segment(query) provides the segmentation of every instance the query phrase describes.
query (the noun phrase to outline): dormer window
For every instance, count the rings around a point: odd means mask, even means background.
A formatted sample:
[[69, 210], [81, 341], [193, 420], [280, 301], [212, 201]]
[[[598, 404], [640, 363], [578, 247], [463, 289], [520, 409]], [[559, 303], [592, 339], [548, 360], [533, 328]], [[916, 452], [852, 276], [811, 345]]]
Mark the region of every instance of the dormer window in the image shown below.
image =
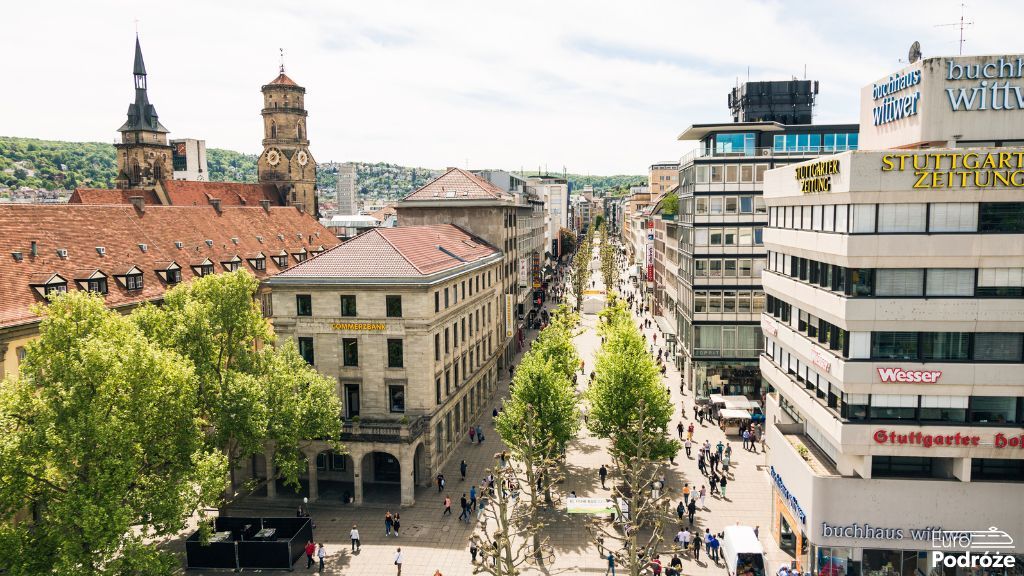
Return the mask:
[[262, 271], [266, 270], [266, 259], [263, 253], [258, 253], [251, 256], [246, 260], [252, 269], [258, 271]]
[[292, 254], [292, 255], [298, 263], [304, 262], [308, 257], [308, 252], [304, 248], [297, 252]]
[[208, 258], [204, 260], [190, 265], [195, 275], [200, 277], [214, 274], [214, 263]]
[[137, 267], [133, 267], [120, 274], [115, 274], [115, 278], [121, 281], [126, 290], [131, 291], [141, 290], [143, 287], [143, 272]]
[[159, 266], [155, 271], [159, 278], [168, 285], [174, 285], [181, 282], [181, 267], [175, 262], [171, 261], [167, 262], [158, 262]]
[[283, 249], [280, 253], [271, 257], [274, 262], [278, 267], [282, 268], [286, 268], [288, 265], [288, 255]]
[[45, 298], [52, 293], [63, 293], [67, 291], [67, 280], [62, 277], [58, 274], [54, 274], [38, 276], [34, 278], [30, 281], [30, 286], [41, 296]]
[[315, 256], [325, 251], [325, 248], [322, 244], [310, 251], [310, 256]]
[[241, 263], [241, 258], [236, 255], [234, 257], [227, 261], [220, 262], [226, 271], [231, 272], [236, 271]]
[[80, 288], [92, 292], [106, 295], [108, 291], [107, 275], [98, 270], [85, 271], [76, 275], [75, 279]]

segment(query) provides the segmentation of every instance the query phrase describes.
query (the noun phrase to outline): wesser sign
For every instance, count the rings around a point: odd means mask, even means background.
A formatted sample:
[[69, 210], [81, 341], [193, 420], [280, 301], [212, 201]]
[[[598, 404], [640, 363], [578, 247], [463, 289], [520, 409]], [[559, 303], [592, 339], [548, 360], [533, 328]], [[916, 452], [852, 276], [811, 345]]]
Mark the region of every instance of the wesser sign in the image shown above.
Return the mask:
[[883, 368], [876, 368], [881, 382], [894, 383], [934, 383], [938, 382], [942, 375], [942, 371], [914, 370], [907, 370], [900, 368], [895, 368], [889, 367]]

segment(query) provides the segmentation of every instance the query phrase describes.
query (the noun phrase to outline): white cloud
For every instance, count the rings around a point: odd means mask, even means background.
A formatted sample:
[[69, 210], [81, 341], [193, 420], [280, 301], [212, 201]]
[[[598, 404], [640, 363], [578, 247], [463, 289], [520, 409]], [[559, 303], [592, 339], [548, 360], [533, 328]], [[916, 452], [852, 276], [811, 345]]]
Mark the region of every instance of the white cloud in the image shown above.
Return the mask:
[[[685, 146], [674, 138], [688, 124], [728, 120], [726, 93], [738, 78], [777, 79], [804, 74], [822, 82], [816, 120], [824, 122], [855, 122], [859, 87], [896, 68], [912, 40], [921, 40], [926, 55], [956, 53], [956, 28], [933, 26], [959, 20], [958, 2], [802, 2], [558, 1], [312, 1], [287, 3], [255, 1], [189, 0], [167, 3], [62, 0], [58, 2], [22, 2], [6, 7], [0, 30], [7, 52], [5, 89], [0, 90], [0, 134], [112, 142], [131, 97], [132, 21], [138, 17], [153, 101], [173, 136], [205, 138], [210, 146], [254, 152], [260, 150], [259, 86], [275, 77], [278, 47], [285, 47], [288, 74], [307, 88], [312, 150], [318, 160], [388, 161], [417, 166], [536, 167], [595, 173], [643, 173], [650, 162], [678, 157]], [[1013, 2], [972, 4], [967, 49], [971, 54], [1013, 51]]]

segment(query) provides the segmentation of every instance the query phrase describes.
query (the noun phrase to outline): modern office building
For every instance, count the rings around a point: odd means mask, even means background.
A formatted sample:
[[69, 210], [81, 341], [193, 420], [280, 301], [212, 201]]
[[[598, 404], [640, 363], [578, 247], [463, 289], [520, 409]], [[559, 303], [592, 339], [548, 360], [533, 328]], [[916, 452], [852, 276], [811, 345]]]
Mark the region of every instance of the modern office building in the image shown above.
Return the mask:
[[678, 162], [672, 161], [653, 163], [649, 168], [648, 186], [651, 193], [656, 197], [669, 191], [678, 185], [679, 171], [679, 166]]
[[320, 372], [336, 380], [345, 411], [342, 440], [346, 454], [333, 453], [329, 442], [312, 440], [306, 453], [311, 465], [302, 478], [308, 482], [310, 499], [325, 496], [360, 504], [367, 500], [414, 505], [415, 485], [428, 485], [444, 466], [468, 426], [493, 405], [484, 401], [494, 391], [505, 330], [500, 320], [505, 299], [501, 287], [503, 254], [484, 240], [452, 224], [373, 229], [312, 260], [293, 267], [266, 282], [270, 289], [274, 325], [280, 339], [294, 339], [302, 356]]
[[172, 151], [173, 180], [205, 181], [209, 180], [209, 174], [206, 153], [205, 141], [193, 139], [171, 139], [170, 143]]
[[702, 397], [710, 393], [743, 394], [758, 399], [762, 393], [757, 358], [762, 348], [760, 320], [765, 301], [760, 276], [767, 256], [762, 233], [769, 220], [762, 193], [765, 172], [777, 166], [857, 148], [858, 132], [857, 125], [788, 125], [773, 121], [692, 125], [678, 139], [698, 142], [698, 148], [680, 160], [679, 252], [676, 323], [679, 340], [677, 364], [682, 368], [683, 383]]
[[569, 184], [565, 178], [549, 175], [528, 177], [526, 186], [528, 193], [544, 202], [546, 251], [554, 261], [564, 256], [561, 244], [561, 229], [569, 227]]
[[[1024, 279], [1024, 110], [1007, 104], [1021, 88], [1022, 55], [936, 58], [917, 62], [863, 88], [860, 141], [897, 149], [846, 152], [768, 171], [763, 188], [770, 221], [763, 235], [768, 258], [763, 277], [766, 305], [760, 322], [766, 340], [759, 364], [764, 381], [775, 391], [766, 399], [768, 460], [775, 487], [772, 530], [795, 555], [802, 571], [830, 575], [869, 576], [936, 574], [955, 576], [977, 573], [968, 568], [935, 566], [934, 549], [965, 558], [964, 553], [1019, 553], [1024, 529]], [[989, 106], [965, 105], [961, 97], [998, 76]], [[990, 574], [1018, 574], [1024, 557], [1016, 557], [1017, 568], [984, 570]], [[967, 534], [970, 541], [949, 537], [949, 530]]]
[[339, 167], [336, 179], [337, 214], [345, 216], [358, 214], [357, 195], [357, 168], [355, 162], [345, 162]]

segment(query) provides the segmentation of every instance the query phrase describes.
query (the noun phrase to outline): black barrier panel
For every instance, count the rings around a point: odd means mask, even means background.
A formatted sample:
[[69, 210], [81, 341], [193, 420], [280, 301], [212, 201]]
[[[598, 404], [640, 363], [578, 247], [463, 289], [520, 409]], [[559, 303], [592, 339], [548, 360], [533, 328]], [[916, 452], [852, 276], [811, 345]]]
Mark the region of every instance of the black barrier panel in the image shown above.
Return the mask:
[[[292, 557], [288, 540], [271, 542], [255, 541], [248, 541], [238, 542], [239, 566], [243, 568], [278, 569], [291, 569], [297, 559]], [[302, 547], [299, 555], [303, 553]], [[301, 544], [304, 548], [305, 541]]]
[[234, 542], [221, 542], [204, 545], [197, 540], [193, 540], [195, 533], [186, 543], [186, 559], [188, 568], [227, 568], [232, 569], [236, 568], [235, 547]]
[[186, 542], [187, 568], [291, 569], [295, 562], [303, 555], [306, 542], [313, 539], [312, 524], [309, 518], [293, 517], [270, 518], [232, 517], [223, 516], [214, 519], [214, 531], [223, 537], [224, 541], [210, 543], [204, 546], [199, 540], [199, 532], [192, 534]]

